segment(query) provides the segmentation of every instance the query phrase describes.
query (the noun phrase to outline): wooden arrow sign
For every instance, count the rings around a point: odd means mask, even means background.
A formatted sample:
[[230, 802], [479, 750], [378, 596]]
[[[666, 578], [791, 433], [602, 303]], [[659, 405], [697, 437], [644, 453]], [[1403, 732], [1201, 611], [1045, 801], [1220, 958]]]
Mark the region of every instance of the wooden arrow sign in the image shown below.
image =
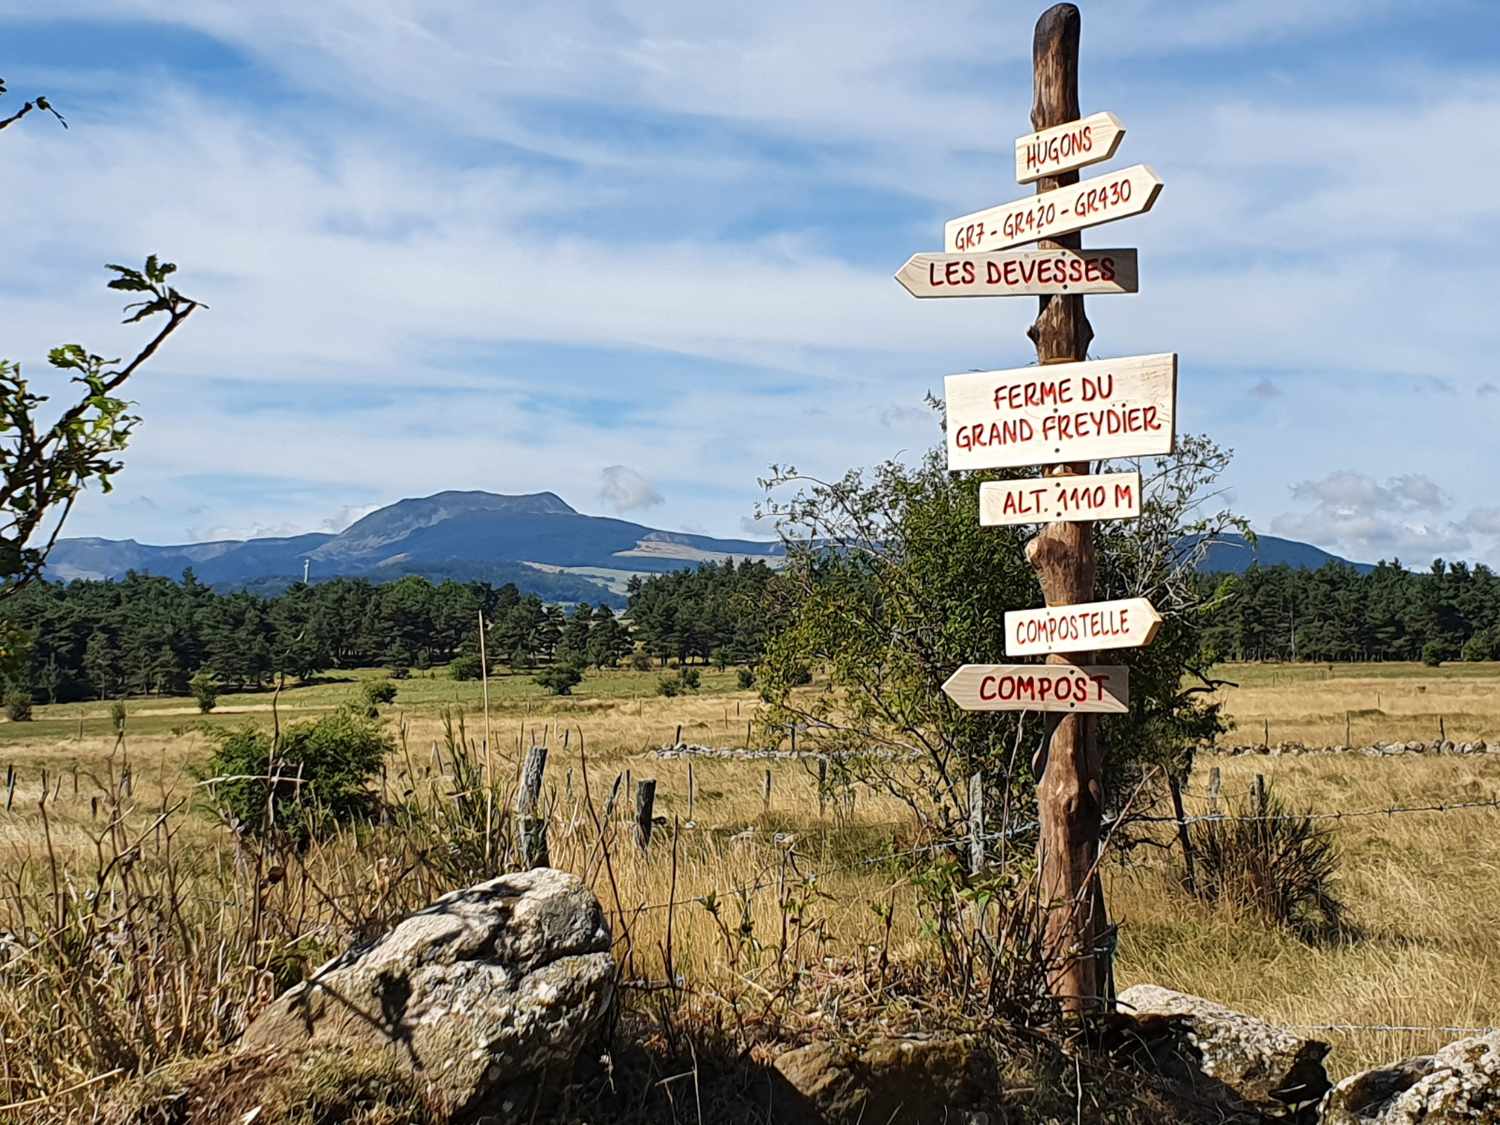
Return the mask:
[[971, 665], [963, 665], [943, 684], [943, 691], [962, 709], [968, 711], [1035, 711], [1101, 713], [1125, 713], [1128, 709], [1129, 669], [1123, 666], [1089, 666], [1044, 664], [1016, 665]]
[[951, 471], [1036, 465], [1170, 453], [1174, 443], [1177, 358], [1172, 352], [1163, 354], [952, 375], [945, 379], [948, 467]]
[[1125, 169], [950, 220], [945, 226], [944, 249], [950, 252], [974, 252], [995, 250], [1053, 237], [1143, 213], [1151, 209], [1164, 184], [1148, 165], [1138, 164]]
[[1102, 112], [1056, 127], [1029, 134], [1016, 140], [1015, 147], [1017, 181], [1023, 184], [1051, 175], [1107, 160], [1113, 157], [1125, 135], [1125, 127], [1112, 113]]
[[925, 253], [913, 255], [894, 276], [916, 298], [1048, 295], [1052, 294], [1112, 294], [1133, 293], [1138, 291], [1137, 250], [1131, 249], [1046, 250], [1016, 250], [982, 254]]
[[1004, 526], [1043, 522], [1072, 522], [1139, 517], [1141, 501], [1141, 481], [1139, 472], [984, 482], [980, 487], [980, 523], [984, 526]]
[[1015, 657], [1052, 653], [1085, 652], [1108, 649], [1144, 647], [1154, 638], [1162, 619], [1146, 598], [1132, 598], [1114, 601], [1086, 603], [1005, 612], [1006, 655]]

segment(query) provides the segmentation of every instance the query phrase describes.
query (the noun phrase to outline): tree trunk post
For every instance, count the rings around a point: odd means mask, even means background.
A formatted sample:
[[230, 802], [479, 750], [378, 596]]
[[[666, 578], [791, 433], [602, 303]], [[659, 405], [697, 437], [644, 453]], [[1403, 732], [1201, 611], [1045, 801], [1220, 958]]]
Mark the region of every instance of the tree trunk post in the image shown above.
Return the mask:
[[1177, 830], [1184, 863], [1185, 886], [1189, 893], [1196, 895], [1197, 891], [1194, 854], [1180, 787], [1175, 777], [1169, 776], [1168, 781], [1170, 793], [1177, 825]]
[[653, 825], [653, 811], [656, 783], [655, 779], [645, 779], [636, 784], [636, 831], [638, 844], [644, 850], [649, 846]]
[[694, 766], [690, 760], [687, 765], [687, 820], [690, 822], [694, 820], [695, 783]]
[[[1054, 725], [1039, 773], [1039, 862], [1047, 955], [1052, 959], [1049, 987], [1071, 1016], [1103, 1012], [1113, 1000], [1106, 994], [1109, 952], [1103, 945], [1107, 929], [1096, 872], [1102, 815], [1101, 758], [1093, 716], [1066, 713]], [[1080, 12], [1072, 3], [1059, 3], [1045, 11], [1036, 24], [1033, 49], [1034, 79], [1033, 130], [1048, 129], [1080, 118], [1078, 83]], [[1027, 546], [1027, 557], [1037, 572], [1047, 607], [1092, 601], [1094, 597], [1095, 555], [1091, 522], [1061, 522], [1047, 525]], [[1081, 295], [1051, 295], [1039, 297], [1039, 315], [1028, 332], [1040, 364], [1085, 361], [1092, 334]], [[1071, 171], [1037, 180], [1038, 194], [1077, 183], [1078, 172]], [[1049, 654], [1048, 663], [1083, 666], [1092, 662], [1092, 653]], [[1059, 464], [1043, 470], [1047, 476], [1085, 475], [1089, 462]], [[1038, 243], [1039, 248], [1080, 248], [1081, 236], [1076, 233]]]
[[542, 785], [549, 751], [545, 746], [534, 746], [529, 749], [524, 764], [521, 782], [516, 794], [515, 809], [518, 827], [520, 862], [522, 870], [550, 866], [546, 818], [540, 815]]

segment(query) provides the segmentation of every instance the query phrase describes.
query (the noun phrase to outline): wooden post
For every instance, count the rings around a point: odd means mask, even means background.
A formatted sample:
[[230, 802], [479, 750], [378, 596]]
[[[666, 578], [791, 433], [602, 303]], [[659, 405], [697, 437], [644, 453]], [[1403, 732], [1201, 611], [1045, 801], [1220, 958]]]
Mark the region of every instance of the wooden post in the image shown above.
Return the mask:
[[752, 729], [752, 720], [746, 720], [746, 731], [745, 748], [749, 749], [751, 745]]
[[[1054, 961], [1048, 985], [1068, 1014], [1101, 1013], [1113, 1000], [1104, 994], [1110, 975], [1104, 940], [1107, 926], [1096, 868], [1102, 816], [1101, 759], [1093, 715], [1063, 714], [1054, 727], [1038, 771], [1039, 861], [1046, 953]], [[1033, 130], [1052, 128], [1079, 118], [1078, 59], [1081, 16], [1075, 4], [1059, 3], [1045, 11], [1036, 24], [1033, 49], [1034, 97], [1031, 120]], [[1095, 554], [1091, 522], [1055, 522], [1047, 525], [1027, 546], [1027, 557], [1036, 570], [1047, 607], [1093, 601]], [[1080, 295], [1040, 296], [1038, 317], [1028, 331], [1040, 364], [1084, 361], [1093, 335]], [[1077, 183], [1077, 171], [1040, 178], [1036, 184], [1038, 194]], [[1084, 666], [1093, 662], [1092, 653], [1050, 654], [1047, 663]], [[1084, 462], [1057, 465], [1043, 471], [1048, 476], [1087, 475], [1091, 466]], [[1038, 242], [1038, 249], [1081, 248], [1079, 233]]]
[[797, 751], [797, 725], [794, 721], [790, 726], [790, 748], [792, 756], [795, 758]]
[[14, 796], [14, 792], [16, 784], [16, 776], [13, 764], [8, 764], [6, 771], [6, 797], [5, 808], [7, 812], [11, 811]]
[[1221, 790], [1222, 779], [1220, 767], [1214, 766], [1210, 771], [1208, 791], [1209, 811], [1211, 815], [1217, 815], [1219, 797]]
[[823, 820], [825, 813], [825, 807], [827, 792], [827, 783], [828, 761], [826, 755], [818, 757], [818, 789], [819, 819]]
[[1177, 830], [1184, 861], [1185, 885], [1190, 894], [1197, 894], [1194, 857], [1179, 783], [1174, 776], [1168, 776], [1169, 789], [1177, 824]]
[[687, 766], [687, 820], [692, 821], [694, 817], [695, 785], [694, 766], [690, 760]]
[[1253, 793], [1254, 814], [1257, 818], [1266, 816], [1267, 800], [1265, 778], [1263, 774], [1255, 774]]
[[1269, 736], [1269, 722], [1268, 717], [1263, 720], [1263, 747], [1269, 749], [1270, 745]]
[[637, 783], [636, 792], [636, 826], [637, 840], [641, 848], [645, 849], [649, 846], [653, 825], [653, 810], [656, 781], [652, 779], [646, 779]]
[[1441, 742], [1446, 741], [1446, 737], [1444, 717], [1439, 715], [1439, 741]]
[[1346, 748], [1352, 748], [1351, 725], [1351, 715], [1350, 711], [1346, 710], [1346, 735], [1344, 744]]
[[618, 773], [605, 804], [601, 818], [601, 823], [607, 823], [612, 815], [625, 779], [625, 773]]
[[682, 746], [682, 727], [679, 723], [676, 728], [676, 733], [674, 738], [673, 747]]
[[547, 836], [547, 822], [545, 817], [539, 814], [543, 781], [549, 749], [544, 746], [532, 746], [528, 751], [524, 764], [521, 782], [517, 790], [515, 802], [518, 830], [519, 860], [523, 870], [550, 866]]
[[769, 813], [772, 789], [772, 771], [768, 767], [764, 772], [763, 797], [763, 814]]
[[975, 876], [983, 870], [985, 859], [985, 818], [983, 780], [982, 773], [977, 771], [970, 776], [968, 790], [969, 801], [970, 855], [970, 873]]

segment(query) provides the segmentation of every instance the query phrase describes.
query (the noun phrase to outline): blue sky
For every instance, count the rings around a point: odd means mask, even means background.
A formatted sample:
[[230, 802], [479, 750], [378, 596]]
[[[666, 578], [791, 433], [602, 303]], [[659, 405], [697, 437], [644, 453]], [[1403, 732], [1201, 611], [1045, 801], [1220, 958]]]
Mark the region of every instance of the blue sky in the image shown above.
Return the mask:
[[[950, 372], [1028, 364], [1032, 300], [915, 302], [890, 277], [911, 252], [940, 249], [944, 220], [1028, 193], [1013, 182], [1012, 139], [1029, 128], [1031, 27], [1041, 4], [431, 3], [409, 0], [87, 2], [46, 7], [0, 0], [5, 105], [45, 93], [69, 116], [69, 132], [34, 116], [3, 136], [5, 353], [42, 379], [46, 347], [74, 339], [109, 355], [128, 351], [141, 330], [121, 328], [101, 264], [158, 251], [180, 263], [183, 290], [210, 303], [131, 388], [144, 421], [111, 497], [86, 496], [68, 531], [160, 542], [340, 528], [374, 506], [447, 488], [558, 492], [578, 508], [673, 528], [742, 535], [769, 463], [826, 475], [934, 444], [939, 436], [922, 400]], [[1152, 213], [1086, 233], [1085, 244], [1140, 247], [1141, 293], [1089, 299], [1096, 356], [1178, 351], [1180, 426], [1233, 447], [1232, 503], [1262, 531], [1307, 539], [1359, 559], [1500, 558], [1497, 442], [1500, 256], [1500, 5], [1478, 1], [1085, 0], [1082, 109], [1115, 111], [1129, 129], [1112, 167], [1149, 162], [1167, 184]]]

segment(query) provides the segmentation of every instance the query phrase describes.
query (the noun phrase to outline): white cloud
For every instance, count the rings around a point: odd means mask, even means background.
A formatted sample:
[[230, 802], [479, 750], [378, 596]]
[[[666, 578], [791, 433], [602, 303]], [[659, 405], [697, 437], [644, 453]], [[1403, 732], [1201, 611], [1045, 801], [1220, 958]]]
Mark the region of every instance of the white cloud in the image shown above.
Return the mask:
[[614, 511], [623, 512], [659, 506], [665, 502], [662, 495], [649, 480], [637, 471], [627, 466], [618, 464], [605, 467], [600, 474], [599, 499]]
[[1381, 483], [1362, 473], [1342, 469], [1317, 480], [1300, 481], [1290, 487], [1293, 498], [1314, 505], [1310, 511], [1281, 513], [1272, 520], [1271, 529], [1275, 534], [1306, 540], [1326, 548], [1341, 549], [1359, 562], [1401, 556], [1408, 560], [1465, 552], [1473, 545], [1470, 533], [1463, 525], [1440, 517], [1449, 502], [1438, 484], [1422, 474], [1402, 475]]

